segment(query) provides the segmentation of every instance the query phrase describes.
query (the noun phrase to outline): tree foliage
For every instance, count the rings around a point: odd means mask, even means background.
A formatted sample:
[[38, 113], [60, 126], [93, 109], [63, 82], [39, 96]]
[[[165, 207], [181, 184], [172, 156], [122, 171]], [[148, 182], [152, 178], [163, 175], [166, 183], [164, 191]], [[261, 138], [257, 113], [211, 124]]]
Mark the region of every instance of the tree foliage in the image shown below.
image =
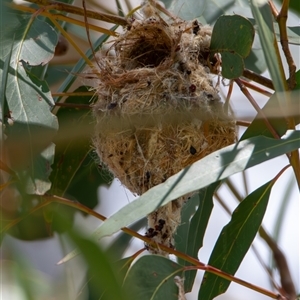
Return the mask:
[[[286, 284], [284, 279], [290, 277], [288, 268], [281, 263], [286, 260], [275, 241], [265, 232], [261, 225], [270, 200], [272, 188], [288, 167], [292, 168], [296, 182], [300, 187], [300, 165], [299, 161], [300, 133], [297, 127], [299, 123], [300, 75], [289, 49], [289, 43], [300, 45], [299, 27], [287, 27], [285, 20], [290, 13], [289, 1], [283, 1], [278, 11], [272, 2], [254, 1], [164, 1], [165, 7], [183, 19], [197, 19], [203, 23], [214, 24], [208, 60], [212, 61], [217, 57], [222, 60], [221, 76], [230, 83], [228, 90], [235, 84], [239, 86], [242, 93], [256, 109], [257, 115], [247, 126], [246, 130], [236, 143], [214, 152], [169, 178], [163, 183], [154, 187], [107, 219], [93, 211], [98, 202], [97, 190], [100, 184], [110, 184], [112, 176], [102, 165], [91, 146], [91, 138], [94, 126], [90, 105], [97, 101], [97, 97], [88, 85], [76, 84], [81, 77], [90, 77], [85, 70], [87, 64], [91, 71], [95, 66], [91, 62], [94, 55], [116, 31], [119, 26], [124, 26], [133, 13], [123, 2], [115, 1], [120, 13], [109, 20], [111, 30], [89, 24], [84, 16], [96, 19], [110, 18], [104, 13], [73, 6], [73, 0], [57, 1], [28, 0], [27, 4], [15, 4], [9, 0], [1, 2], [0, 57], [1, 143], [0, 172], [1, 212], [1, 236], [10, 235], [22, 240], [35, 240], [51, 236], [56, 232], [68, 234], [76, 249], [68, 254], [60, 263], [68, 261], [80, 252], [88, 269], [87, 287], [91, 299], [166, 299], [184, 299], [177, 296], [183, 291], [189, 292], [193, 287], [197, 269], [205, 271], [201, 286], [198, 292], [198, 299], [213, 299], [226, 291], [232, 281], [236, 282], [274, 299], [292, 299], [297, 296], [293, 284]], [[191, 192], [195, 193], [182, 212], [182, 223], [175, 238], [175, 248], [155, 245], [178, 258], [176, 262], [161, 256], [145, 256], [115, 257], [98, 247], [95, 241], [123, 230], [117, 239], [122, 242], [125, 234], [151, 244], [149, 237], [138, 234], [138, 229], [128, 227], [159, 207]], [[279, 156], [286, 157], [286, 167], [274, 175], [272, 180], [265, 182], [261, 180], [261, 186], [244, 197], [232, 213], [228, 224], [222, 229], [212, 251], [207, 265], [198, 260], [198, 253], [201, 248], [213, 206], [213, 197], [221, 184], [230, 186], [230, 176]], [[255, 286], [234, 276], [258, 232], [266, 242], [271, 252], [276, 253], [277, 264], [282, 278], [272, 292]], [[91, 240], [72, 229], [74, 215], [77, 210], [105, 221], [92, 234]], [[64, 43], [61, 35], [80, 53], [80, 59], [70, 66], [65, 64], [51, 65], [52, 60]], [[95, 28], [104, 34], [92, 39], [92, 48], [83, 53], [68, 33], [76, 33], [87, 38], [87, 33]], [[264, 107], [260, 108], [248, 88], [253, 89], [267, 96], [268, 100]], [[34, 290], [28, 282], [22, 285], [29, 299], [35, 299]], [[125, 249], [129, 246], [129, 239], [125, 239], [118, 247]], [[73, 13], [82, 14], [80, 22], [71, 17]], [[271, 80], [261, 75], [266, 69], [269, 73]], [[185, 279], [181, 286], [177, 276]], [[286, 79], [284, 68], [288, 69], [289, 74]], [[278, 51], [282, 46], [283, 54]]]

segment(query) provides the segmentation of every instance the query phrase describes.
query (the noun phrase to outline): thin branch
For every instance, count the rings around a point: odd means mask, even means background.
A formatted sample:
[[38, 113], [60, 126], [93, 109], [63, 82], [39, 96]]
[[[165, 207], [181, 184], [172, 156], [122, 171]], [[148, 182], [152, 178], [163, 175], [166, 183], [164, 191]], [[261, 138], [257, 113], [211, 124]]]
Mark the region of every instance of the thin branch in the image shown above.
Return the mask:
[[236, 122], [237, 127], [238, 126], [249, 127], [251, 124], [252, 123], [248, 121], [238, 120]]
[[[85, 23], [79, 20], [60, 14], [50, 13], [46, 11], [42, 11], [35, 9], [34, 8], [18, 4], [12, 3], [8, 5], [13, 9], [31, 13], [35, 15], [38, 11], [40, 15], [47, 17], [51, 16], [52, 17], [57, 20], [58, 20], [74, 24], [83, 27], [85, 27]], [[114, 31], [108, 30], [108, 29], [90, 24], [90, 29], [99, 32], [113, 36], [117, 36], [118, 34]]]
[[276, 264], [280, 274], [280, 278], [282, 287], [287, 298], [292, 300], [297, 298], [296, 297], [296, 292], [295, 288], [289, 268], [284, 254], [283, 253], [275, 242], [267, 233], [263, 228], [260, 228], [259, 233], [260, 235], [268, 245], [272, 251], [274, 256], [274, 260], [276, 261]]
[[89, 110], [93, 108], [90, 105], [84, 104], [67, 103], [63, 103], [59, 102], [61, 103], [55, 103], [55, 106], [60, 107], [74, 108], [77, 109], [87, 109]]
[[93, 55], [95, 59], [96, 63], [100, 70], [101, 68], [101, 67], [97, 59], [96, 58], [96, 54], [94, 50], [93, 46], [91, 42], [89, 30], [89, 24], [88, 19], [86, 14], [87, 12], [85, 1], [86, 0], [82, 0], [82, 3], [84, 11], [84, 21], [86, 26], [85, 26], [88, 42]]
[[[274, 293], [252, 284], [220, 270], [211, 266], [207, 265], [192, 257], [167, 246], [157, 243], [150, 238], [143, 236], [136, 232], [130, 229], [125, 227], [120, 229], [130, 235], [139, 239], [152, 246], [160, 249], [183, 259], [189, 262], [194, 265], [199, 269], [212, 273], [223, 278], [234, 282], [268, 296], [274, 299], [280, 299], [280, 295]], [[10, 223], [1, 230], [2, 233], [15, 225], [34, 212], [54, 202], [66, 205], [78, 209], [95, 217], [105, 222], [106, 217], [85, 206], [78, 202], [72, 201], [65, 198], [53, 195], [51, 196], [50, 195], [41, 197], [47, 200], [38, 205], [27, 214], [21, 218], [19, 218]]]
[[244, 77], [251, 80], [256, 82], [264, 86], [273, 90], [275, 90], [274, 87], [273, 82], [269, 79], [250, 70], [246, 69], [244, 69], [243, 73], [243, 77]]
[[265, 96], [270, 97], [274, 94], [268, 91], [259, 87], [259, 86], [254, 85], [250, 82], [241, 78], [240, 79], [242, 83], [243, 83], [245, 87], [249, 88]]
[[[60, 2], [49, 0], [26, 0], [26, 1], [37, 4], [38, 5], [44, 7], [46, 7], [46, 9], [53, 9], [78, 15], [84, 16], [84, 12], [82, 8], [72, 5], [67, 4]], [[107, 14], [89, 10], [87, 10], [86, 13], [87, 17], [98, 20], [119, 25], [126, 26], [128, 25], [128, 22], [126, 18], [115, 15]]]
[[272, 126], [269, 121], [265, 114], [258, 105], [252, 96], [244, 85], [241, 81], [240, 79], [235, 79], [235, 81], [238, 85], [243, 93], [247, 98], [260, 116], [261, 116], [265, 123], [267, 127], [274, 137], [274, 138], [279, 139], [281, 138]]
[[206, 271], [207, 272], [211, 273], [228, 280], [239, 284], [250, 289], [258, 292], [271, 298], [279, 300], [287, 300], [286, 298], [282, 297], [282, 295], [274, 293], [265, 289], [252, 284], [245, 281], [229, 274], [222, 271], [212, 266], [208, 265], [204, 265], [204, 266], [200, 265], [196, 265], [196, 267], [192, 266], [188, 266], [184, 267], [184, 270], [193, 270], [197, 269]]

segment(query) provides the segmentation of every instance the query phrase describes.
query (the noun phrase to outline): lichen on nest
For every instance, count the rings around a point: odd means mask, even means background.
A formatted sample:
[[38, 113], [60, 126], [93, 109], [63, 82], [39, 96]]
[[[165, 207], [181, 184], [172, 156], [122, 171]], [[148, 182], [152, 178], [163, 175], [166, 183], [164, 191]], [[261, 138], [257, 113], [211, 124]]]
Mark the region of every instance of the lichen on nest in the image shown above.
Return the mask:
[[[100, 66], [99, 75], [100, 79], [97, 88], [98, 100], [94, 107], [94, 112], [97, 122], [94, 144], [100, 158], [120, 181], [134, 193], [141, 194], [156, 185], [161, 183], [182, 169], [212, 152], [233, 143], [235, 139], [235, 126], [220, 100], [217, 89], [213, 84], [207, 63], [211, 34], [211, 27], [201, 25], [196, 21], [185, 21], [178, 18], [165, 20], [157, 13], [155, 7], [151, 7], [153, 13], [149, 15], [149, 3], [143, 9], [148, 12], [142, 19], [133, 21], [130, 27], [115, 40], [112, 47], [115, 53], [104, 55], [99, 61]], [[184, 198], [180, 198], [148, 215], [148, 230], [146, 235], [154, 240], [167, 246], [173, 247], [173, 236], [180, 221], [180, 214]]]

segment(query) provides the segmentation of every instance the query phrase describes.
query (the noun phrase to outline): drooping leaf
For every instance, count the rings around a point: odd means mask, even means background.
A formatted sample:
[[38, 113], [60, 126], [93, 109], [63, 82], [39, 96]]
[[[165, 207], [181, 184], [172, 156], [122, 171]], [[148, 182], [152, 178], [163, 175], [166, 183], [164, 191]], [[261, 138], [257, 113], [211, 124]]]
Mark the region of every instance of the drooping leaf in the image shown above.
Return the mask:
[[[269, 72], [276, 92], [282, 92], [287, 90], [287, 85], [281, 60], [277, 45], [276, 37], [274, 31], [273, 22], [273, 18], [270, 7], [268, 1], [251, 0], [250, 2], [252, 11], [255, 21], [258, 26], [258, 31], [260, 40], [265, 57]], [[286, 101], [285, 97], [278, 102], [282, 103], [282, 106], [286, 105]]]
[[[123, 281], [133, 261], [131, 257], [127, 257], [112, 263], [113, 270], [114, 270], [118, 273], [118, 277]], [[107, 299], [107, 295], [108, 291], [106, 289], [99, 298], [96, 299], [100, 300], [104, 300]], [[91, 298], [94, 299], [93, 295], [91, 295]], [[108, 251], [107, 249], [107, 253], [110, 253], [109, 249]], [[87, 286], [89, 289], [89, 282], [88, 280], [88, 286]]]
[[[192, 257], [196, 258], [198, 257], [198, 253], [201, 248], [203, 244], [203, 239], [213, 207], [213, 195], [216, 189], [219, 185], [219, 182], [217, 182], [212, 184], [206, 188], [201, 189], [197, 195], [195, 195], [198, 203], [198, 207], [196, 212], [193, 216], [191, 220], [182, 219], [182, 225], [178, 228], [175, 241], [179, 241], [175, 245], [177, 250], [182, 252]], [[196, 270], [186, 271], [184, 276], [185, 278], [184, 284], [186, 293], [192, 289], [197, 271]], [[191, 265], [184, 260], [179, 258], [178, 263], [183, 266]], [[189, 205], [191, 200], [186, 204]], [[183, 212], [184, 214], [184, 207]]]
[[160, 256], [152, 255], [148, 255], [142, 257], [132, 266], [127, 275], [124, 282], [124, 291], [130, 292], [131, 299], [136, 300], [144, 299], [145, 300], [163, 300], [168, 299], [178, 300], [178, 289], [174, 281], [174, 277], [178, 276], [182, 277], [181, 271], [182, 267], [169, 259]]
[[[259, 136], [248, 139], [214, 152], [169, 178], [165, 182], [154, 187], [149, 190], [140, 197], [127, 205], [121, 209], [104, 222], [101, 226], [94, 231], [93, 238], [98, 239], [112, 234], [124, 227], [145, 216], [159, 207], [164, 205], [171, 201], [191, 192], [198, 190], [207, 186], [214, 182], [224, 179], [234, 174], [273, 158], [299, 148], [300, 138], [300, 132], [296, 130], [294, 131], [288, 131], [285, 137], [281, 140], [271, 139], [263, 136]], [[59, 262], [61, 263], [65, 262], [79, 254], [79, 250], [74, 250]], [[204, 170], [200, 174], [199, 170]]]
[[[274, 182], [270, 181], [265, 184], [253, 192], [240, 203], [233, 213], [230, 221], [222, 230], [211, 254], [208, 264], [217, 268], [229, 274], [234, 275], [250, 247], [255, 236], [261, 224], [268, 202], [272, 186]], [[208, 300], [213, 299], [217, 296], [225, 292], [230, 285], [230, 281], [226, 280], [208, 272], [205, 272], [198, 296], [199, 300], [203, 299]]]
[[93, 299], [98, 299], [101, 297], [102, 300], [120, 299], [130, 299], [125, 291], [121, 287], [121, 276], [117, 273], [115, 268], [113, 267], [112, 258], [109, 254], [100, 249], [98, 245], [86, 238], [78, 234], [79, 233], [70, 232], [70, 236], [72, 240], [79, 248], [82, 252], [84, 260], [88, 268], [89, 280], [90, 292], [95, 298]]
[[236, 78], [242, 75], [244, 68], [244, 60], [250, 53], [250, 52], [254, 37], [254, 30], [252, 25], [250, 21], [243, 17], [236, 15], [231, 16], [221, 16], [217, 21], [214, 27], [211, 41], [210, 50], [212, 54], [216, 53], [220, 53], [222, 57], [222, 73], [223, 77], [230, 79]]

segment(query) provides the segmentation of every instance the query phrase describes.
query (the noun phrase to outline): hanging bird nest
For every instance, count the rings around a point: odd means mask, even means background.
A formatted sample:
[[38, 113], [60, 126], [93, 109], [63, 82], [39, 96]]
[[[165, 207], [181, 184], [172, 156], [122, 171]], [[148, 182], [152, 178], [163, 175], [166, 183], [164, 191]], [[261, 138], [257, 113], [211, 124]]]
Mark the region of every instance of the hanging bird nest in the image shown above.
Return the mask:
[[[98, 101], [93, 108], [97, 123], [94, 144], [101, 160], [109, 169], [128, 189], [139, 195], [156, 185], [162, 183], [169, 177], [214, 151], [233, 143], [235, 139], [235, 125], [228, 115], [219, 97], [217, 88], [213, 84], [207, 63], [211, 34], [211, 27], [200, 25], [197, 21], [187, 22], [177, 18], [164, 21], [153, 8], [149, 10], [149, 5], [143, 8], [146, 14], [142, 20], [134, 20], [129, 28], [115, 40], [112, 49], [115, 53], [104, 55], [99, 61], [101, 69], [99, 70], [100, 78], [97, 89]], [[181, 208], [184, 202], [182, 198], [174, 201], [150, 214], [148, 218], [148, 229], [146, 236], [169, 247], [173, 247], [173, 236], [180, 221]]]

